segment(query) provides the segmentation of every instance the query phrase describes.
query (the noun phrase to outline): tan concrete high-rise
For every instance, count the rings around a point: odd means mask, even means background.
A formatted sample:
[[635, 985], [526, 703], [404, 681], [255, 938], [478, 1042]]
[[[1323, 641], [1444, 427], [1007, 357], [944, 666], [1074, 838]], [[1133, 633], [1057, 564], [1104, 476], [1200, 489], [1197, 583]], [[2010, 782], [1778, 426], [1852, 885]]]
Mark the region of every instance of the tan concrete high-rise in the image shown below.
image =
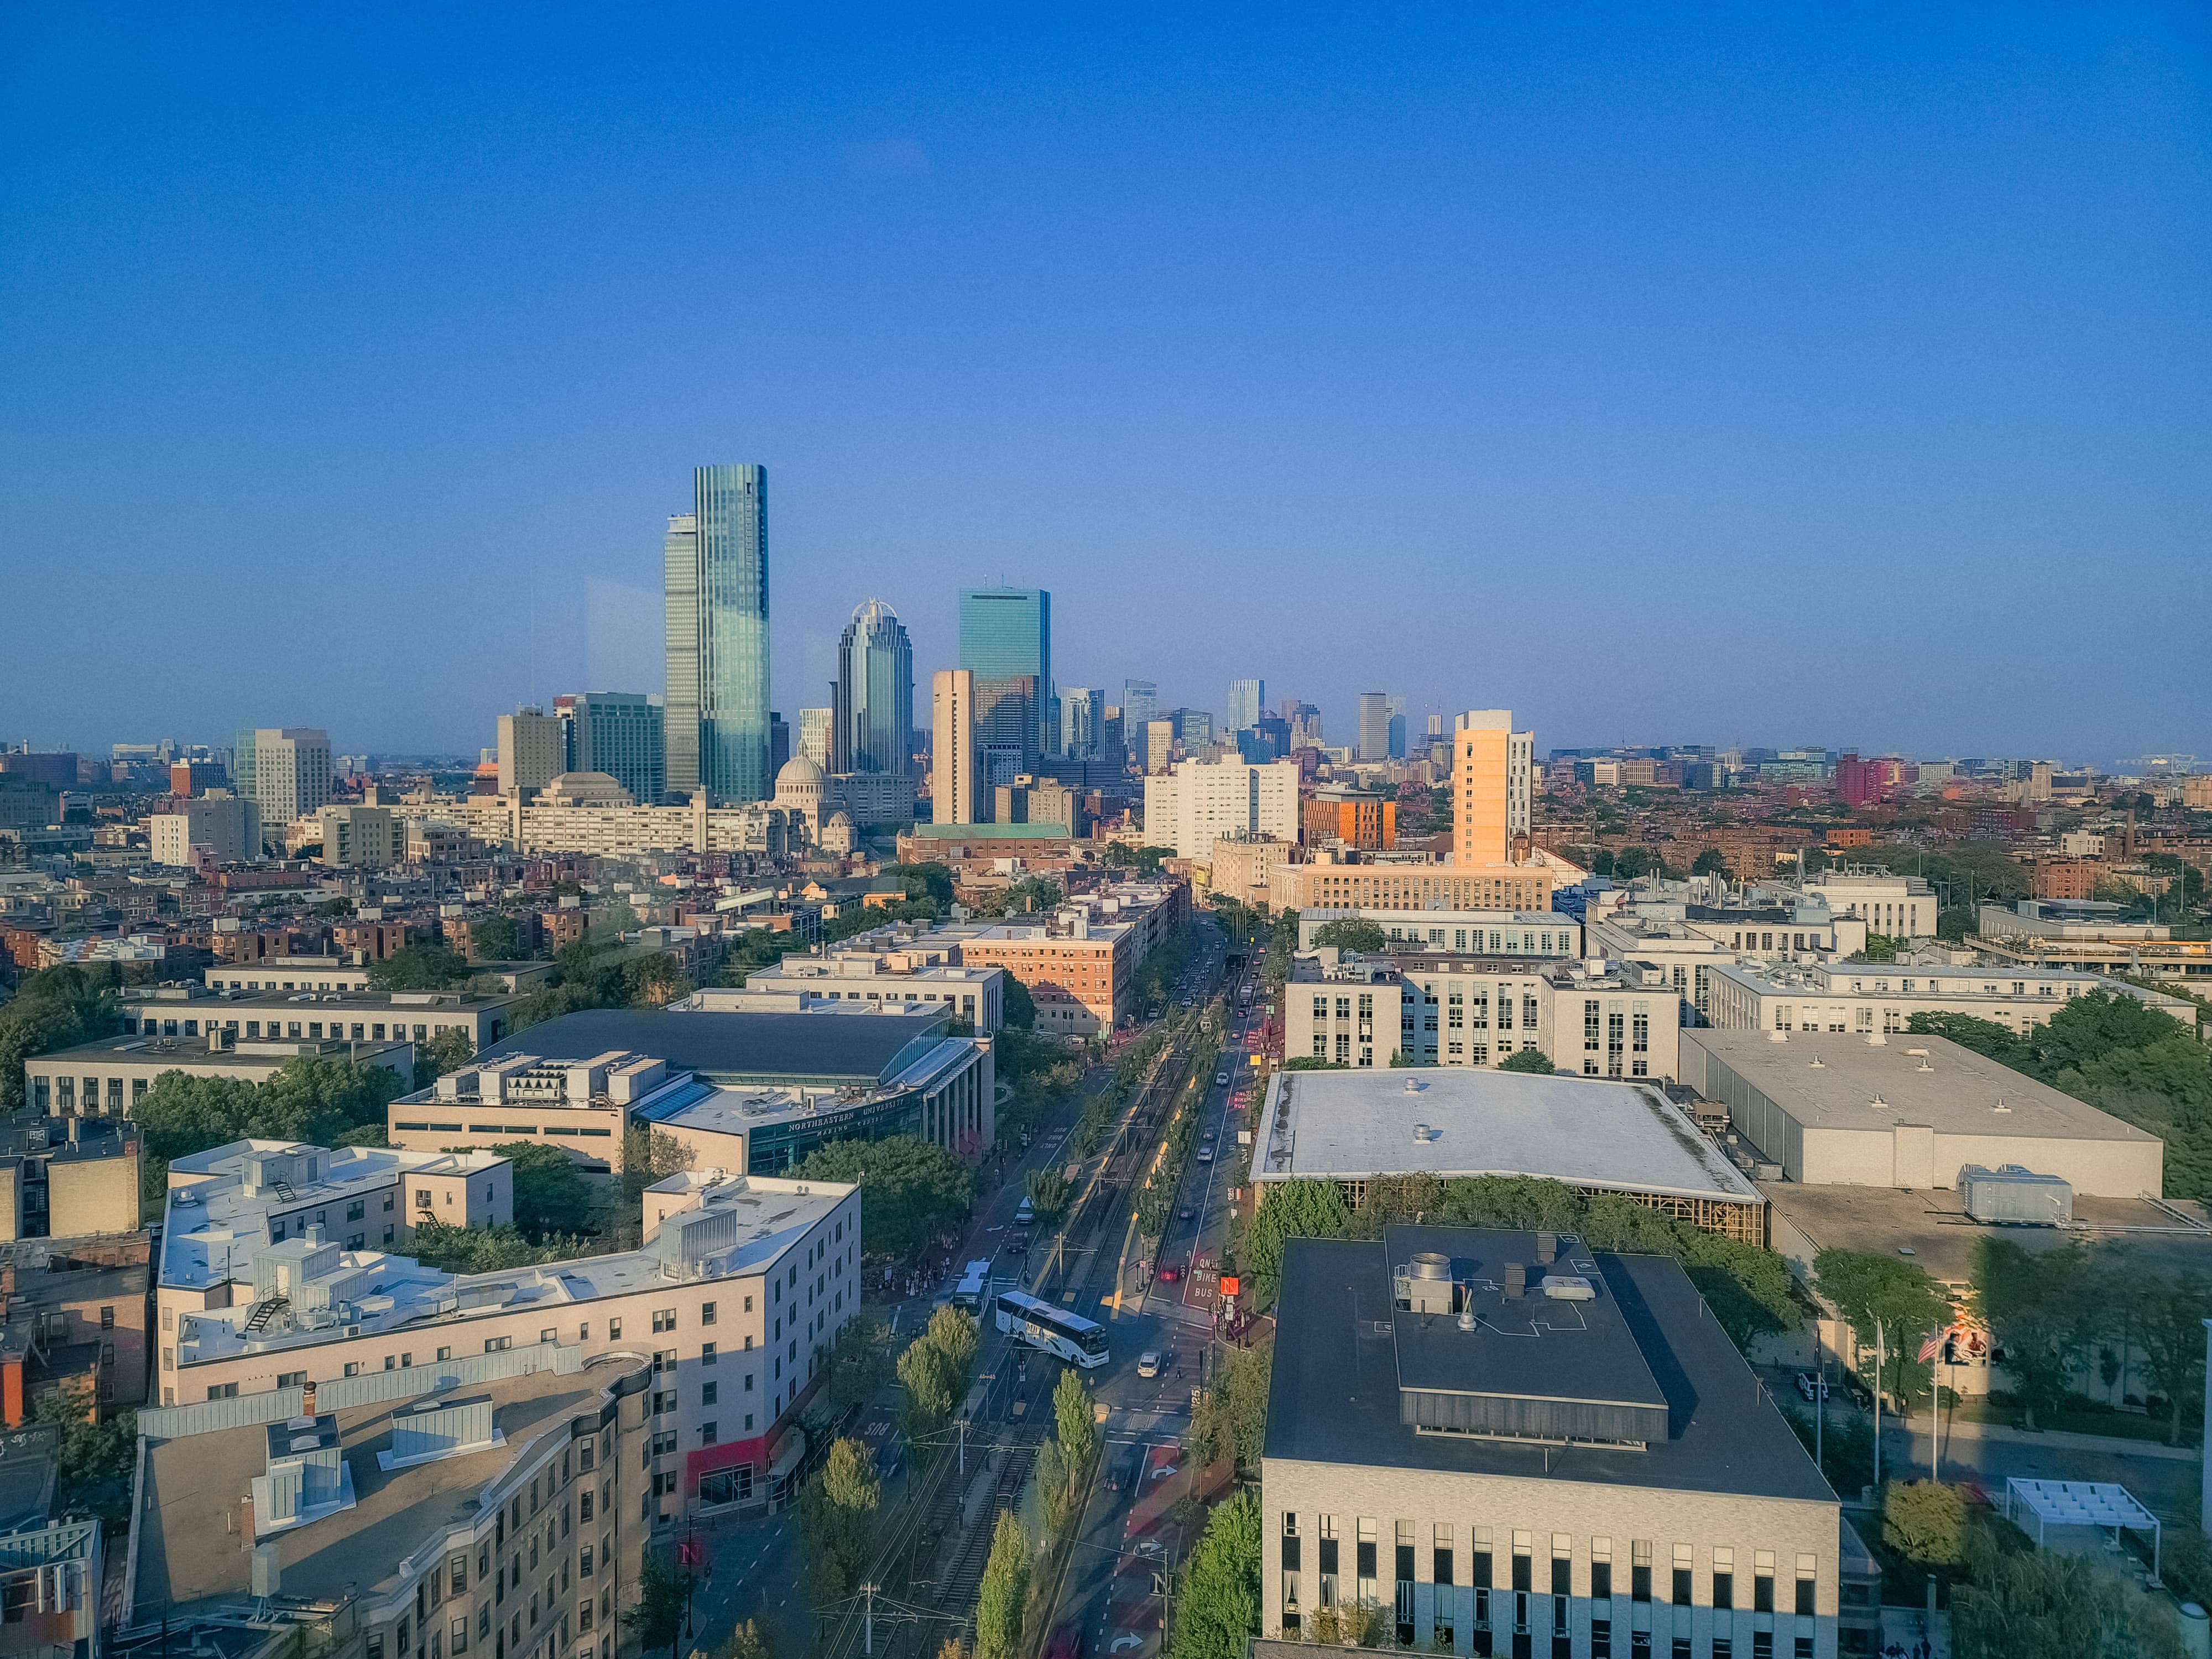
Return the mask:
[[975, 726], [975, 677], [972, 669], [937, 670], [933, 678], [932, 815], [935, 823], [970, 823], [977, 822], [979, 775]]
[[1478, 710], [1457, 715], [1454, 732], [1455, 864], [1493, 865], [1519, 861], [1528, 857], [1533, 772], [1533, 732], [1513, 732], [1510, 710]]
[[567, 769], [564, 759], [565, 735], [562, 721], [535, 707], [496, 718], [499, 794], [511, 797], [520, 789], [542, 790]]

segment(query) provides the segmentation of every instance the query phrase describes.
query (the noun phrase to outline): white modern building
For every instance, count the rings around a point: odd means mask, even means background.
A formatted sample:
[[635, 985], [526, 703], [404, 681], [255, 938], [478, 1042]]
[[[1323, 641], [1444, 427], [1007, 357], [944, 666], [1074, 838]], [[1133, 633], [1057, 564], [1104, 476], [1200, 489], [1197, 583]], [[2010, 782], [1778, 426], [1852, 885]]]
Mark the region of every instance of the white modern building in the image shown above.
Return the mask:
[[1209, 857], [1216, 838], [1269, 836], [1290, 842], [1298, 840], [1298, 764], [1288, 760], [1256, 765], [1231, 761], [1178, 763], [1170, 771], [1147, 775], [1145, 790], [1146, 838], [1153, 846], [1173, 846], [1178, 856], [1202, 860]]
[[258, 728], [242, 734], [234, 754], [234, 775], [240, 794], [255, 800], [263, 825], [283, 825], [312, 815], [331, 799], [333, 763], [327, 732], [320, 728]]
[[704, 987], [684, 1000], [686, 1008], [796, 1012], [808, 1002], [823, 1000], [947, 1006], [981, 1035], [993, 1035], [1001, 1027], [1005, 970], [993, 966], [969, 966], [931, 958], [943, 951], [840, 949], [825, 957], [792, 956], [747, 972], [742, 990]]
[[1462, 953], [1573, 958], [1582, 955], [1583, 929], [1574, 918], [1561, 912], [1493, 909], [1448, 910], [1353, 905], [1310, 907], [1300, 911], [1300, 951], [1311, 950], [1316, 932], [1334, 921], [1364, 921], [1383, 928], [1393, 952], [1424, 948]]
[[1940, 898], [1923, 878], [1894, 874], [1886, 869], [1848, 866], [1807, 875], [1800, 883], [1773, 883], [1773, 890], [1787, 901], [1820, 900], [1834, 916], [1862, 920], [1868, 933], [1899, 939], [1934, 938], [1936, 929]]
[[[712, 807], [706, 791], [695, 791], [688, 805], [673, 806], [635, 805], [614, 779], [598, 774], [566, 774], [554, 780], [541, 797], [472, 797], [450, 804], [449, 813], [469, 835], [489, 845], [508, 847], [518, 852], [577, 852], [618, 858], [659, 851], [733, 852], [781, 858], [793, 844], [786, 812], [763, 801]], [[605, 805], [585, 804], [574, 792], [579, 780], [604, 785]]]
[[1825, 1034], [1698, 1028], [1682, 1033], [1683, 1078], [1705, 1098], [1727, 1107], [1731, 1127], [1788, 1181], [1807, 1184], [1922, 1189], [1956, 1188], [1962, 1167], [2019, 1165], [2039, 1175], [2058, 1176], [2082, 1195], [2126, 1198], [2162, 1195], [2163, 1143], [2159, 1138], [1965, 1048], [1936, 1036], [1912, 1036], [1888, 1042]]
[[1988, 966], [1881, 963], [1760, 963], [1741, 961], [1711, 969], [1711, 1024], [1724, 1029], [1864, 1035], [1905, 1033], [1915, 1012], [1971, 1015], [2024, 1031], [2048, 1021], [2068, 1000], [2093, 992], [2132, 997], [2172, 1017], [2181, 1027], [2194, 1030], [2197, 1006], [2184, 999], [2091, 973], [2008, 963]]
[[150, 815], [149, 821], [151, 860], [157, 865], [189, 867], [201, 855], [222, 863], [258, 859], [262, 854], [259, 812], [256, 802], [212, 790], [205, 795], [178, 802], [178, 811]]

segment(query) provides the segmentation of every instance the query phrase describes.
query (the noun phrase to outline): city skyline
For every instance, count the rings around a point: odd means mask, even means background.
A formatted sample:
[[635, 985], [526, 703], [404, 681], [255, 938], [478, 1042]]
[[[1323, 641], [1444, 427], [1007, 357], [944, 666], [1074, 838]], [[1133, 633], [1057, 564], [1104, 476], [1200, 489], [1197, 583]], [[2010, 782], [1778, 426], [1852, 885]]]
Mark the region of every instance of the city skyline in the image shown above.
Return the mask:
[[[1266, 33], [1188, 19], [1179, 44], [1081, 17], [845, 31], [811, 17], [763, 21], [742, 35], [750, 75], [729, 99], [669, 106], [665, 63], [732, 46], [738, 24], [643, 19], [611, 37], [554, 17], [520, 42], [464, 20], [431, 52], [407, 16], [107, 20], [94, 8], [15, 19], [0, 108], [13, 249], [0, 293], [21, 328], [0, 404], [0, 568], [17, 600], [8, 734], [87, 747], [142, 735], [146, 708], [205, 742], [251, 721], [324, 726], [348, 750], [471, 750], [493, 714], [574, 690], [647, 693], [671, 471], [720, 455], [755, 457], [778, 478], [773, 707], [817, 705], [852, 603], [881, 592], [914, 635], [917, 676], [953, 662], [958, 589], [1003, 580], [1055, 593], [1057, 678], [1087, 686], [1157, 678], [1167, 703], [1218, 708], [1225, 670], [1293, 691], [1346, 731], [1356, 694], [1387, 674], [1415, 709], [1499, 702], [1567, 744], [1628, 736], [2117, 758], [2154, 747], [2212, 753], [2212, 686], [2181, 673], [2155, 699], [2057, 696], [2021, 667], [2031, 648], [2099, 677], [2195, 659], [2212, 594], [2206, 243], [2201, 28], [2172, 17], [2069, 15], [1922, 26], [1900, 17], [1616, 18], [1577, 32], [1478, 15], [1397, 28], [1346, 15]], [[402, 607], [406, 652], [245, 651], [220, 676], [179, 673], [172, 652], [132, 651], [83, 673], [86, 610], [106, 637], [314, 639], [337, 591]], [[1626, 732], [1622, 676], [1570, 672], [1551, 621], [1571, 615], [1641, 654]], [[1480, 673], [1457, 593], [1480, 592]], [[297, 532], [302, 479], [316, 483], [310, 549]], [[91, 63], [108, 95], [74, 95]], [[746, 210], [701, 216], [716, 190]]]

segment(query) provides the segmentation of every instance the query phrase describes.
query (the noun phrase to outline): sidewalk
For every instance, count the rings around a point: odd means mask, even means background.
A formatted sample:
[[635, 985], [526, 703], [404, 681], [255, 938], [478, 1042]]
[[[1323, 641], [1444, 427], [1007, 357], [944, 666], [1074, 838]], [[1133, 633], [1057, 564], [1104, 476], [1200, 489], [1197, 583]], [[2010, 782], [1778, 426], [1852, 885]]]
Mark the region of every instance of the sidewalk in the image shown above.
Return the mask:
[[[2200, 1449], [2167, 1446], [2161, 1442], [2062, 1431], [2028, 1431], [2007, 1425], [1967, 1420], [1954, 1425], [1947, 1418], [1942, 1427], [1946, 1450], [1955, 1442], [1982, 1441], [2191, 1463], [2201, 1462]], [[1922, 1413], [1900, 1428], [1893, 1418], [1885, 1418], [1885, 1436], [1893, 1429], [1917, 1439], [1927, 1439], [1930, 1429], [1928, 1416]]]

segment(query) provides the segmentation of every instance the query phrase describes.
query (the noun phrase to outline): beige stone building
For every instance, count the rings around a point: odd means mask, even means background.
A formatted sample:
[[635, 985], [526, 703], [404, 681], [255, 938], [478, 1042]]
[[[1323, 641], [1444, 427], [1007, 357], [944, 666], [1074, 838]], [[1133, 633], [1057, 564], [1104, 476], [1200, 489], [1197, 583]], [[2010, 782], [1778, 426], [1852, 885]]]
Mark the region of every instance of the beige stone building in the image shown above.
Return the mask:
[[1209, 862], [1210, 890], [1214, 895], [1229, 897], [1246, 905], [1274, 905], [1274, 889], [1281, 870], [1299, 861], [1304, 850], [1295, 840], [1267, 835], [1242, 837], [1221, 836], [1213, 841]]
[[1662, 1258], [1595, 1254], [1552, 1235], [1397, 1226], [1378, 1242], [1292, 1240], [1286, 1244], [1261, 1480], [1263, 1638], [1341, 1644], [1365, 1626], [1386, 1645], [1460, 1654], [1776, 1656], [1807, 1659], [1875, 1651], [1880, 1644], [1878, 1570], [1841, 1515], [1838, 1499], [1676, 1263]]

